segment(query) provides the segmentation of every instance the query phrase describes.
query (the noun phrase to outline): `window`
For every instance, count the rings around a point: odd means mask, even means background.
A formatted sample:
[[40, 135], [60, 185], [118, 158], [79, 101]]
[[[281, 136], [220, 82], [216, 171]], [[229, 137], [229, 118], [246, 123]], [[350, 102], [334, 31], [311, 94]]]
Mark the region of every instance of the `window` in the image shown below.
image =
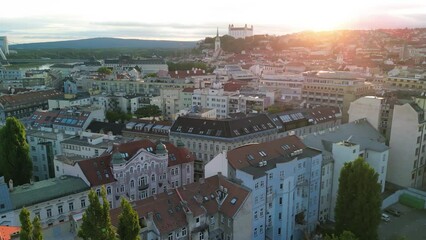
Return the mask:
[[254, 228], [254, 236], [257, 237], [258, 231], [257, 233], [257, 228]]
[[151, 196], [152, 195], [156, 194], [156, 188], [152, 188], [151, 192]]
[[273, 179], [273, 173], [270, 173], [269, 175], [269, 179]]
[[173, 234], [173, 232], [172, 232], [168, 234], [168, 240], [173, 240], [174, 239]]
[[73, 203], [74, 202], [69, 202], [68, 205], [69, 207], [69, 211], [73, 211], [74, 208]]
[[282, 205], [282, 202], [283, 198], [281, 196], [279, 199], [279, 204]]
[[85, 208], [86, 204], [85, 203], [85, 199], [81, 199], [81, 208]]
[[264, 233], [263, 232], [263, 225], [261, 225], [259, 229], [260, 234]]
[[151, 179], [152, 182], [155, 182], [156, 181], [155, 174], [152, 174]]
[[130, 183], [130, 187], [133, 188], [134, 188], [135, 185], [134, 180], [131, 180]]
[[256, 210], [254, 213], [254, 219], [257, 220], [258, 218], [258, 212]]
[[107, 193], [109, 196], [112, 192], [112, 190], [110, 186], [108, 186], [107, 189]]
[[281, 228], [278, 228], [278, 235], [281, 235]]
[[187, 230], [185, 226], [183, 229], [182, 227], [181, 233], [182, 237], [186, 236], [187, 234]]
[[46, 212], [47, 210], [47, 217], [52, 217], [52, 213], [51, 209], [47, 209]]
[[199, 232], [199, 240], [204, 240], [204, 232], [202, 231], [203, 232]]
[[279, 220], [283, 219], [282, 218], [282, 213], [280, 212], [278, 216]]
[[62, 214], [63, 212], [63, 207], [64, 206], [60, 205], [58, 207], [58, 214]]
[[98, 189], [97, 188], [96, 193], [98, 197], [101, 196], [101, 191], [102, 190]]

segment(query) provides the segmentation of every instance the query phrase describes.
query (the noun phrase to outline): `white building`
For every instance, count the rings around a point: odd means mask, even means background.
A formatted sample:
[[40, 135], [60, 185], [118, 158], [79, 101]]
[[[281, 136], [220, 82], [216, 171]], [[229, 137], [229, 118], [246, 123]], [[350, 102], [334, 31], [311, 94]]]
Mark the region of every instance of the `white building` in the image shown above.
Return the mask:
[[244, 27], [236, 27], [232, 24], [231, 23], [228, 27], [228, 35], [229, 35], [235, 38], [241, 38], [252, 37], [253, 35], [253, 25], [250, 26], [252, 27], [248, 27], [246, 23]]
[[3, 177], [0, 177], [0, 206], [5, 206], [0, 209], [0, 225], [13, 226], [20, 226], [19, 215], [23, 207], [27, 208], [30, 213], [30, 218], [39, 217], [43, 228], [64, 222], [69, 221], [71, 215], [82, 212], [89, 205], [88, 192], [90, 188], [81, 178], [64, 175], [58, 178], [50, 179], [14, 187], [12, 181], [8, 189]]
[[423, 188], [426, 184], [425, 177], [425, 169], [426, 155], [425, 151], [426, 147], [426, 123], [424, 114], [424, 105], [419, 102], [421, 104], [409, 103], [402, 105], [395, 105], [393, 114], [392, 125], [390, 140], [390, 152], [388, 174], [388, 181], [403, 187]]
[[338, 187], [340, 172], [345, 163], [355, 160], [359, 157], [363, 157], [368, 164], [379, 174], [378, 181], [381, 185], [381, 191], [384, 192], [387, 171], [389, 152], [389, 148], [385, 143], [385, 139], [365, 118], [354, 122], [331, 128], [327, 130], [305, 136], [302, 141], [309, 147], [322, 151], [324, 160], [322, 168], [321, 190], [320, 213], [320, 220], [334, 220], [335, 215], [334, 210], [336, 204]]
[[0, 36], [0, 48], [2, 52], [6, 55], [10, 54], [9, 53], [9, 48], [8, 43], [7, 36]]

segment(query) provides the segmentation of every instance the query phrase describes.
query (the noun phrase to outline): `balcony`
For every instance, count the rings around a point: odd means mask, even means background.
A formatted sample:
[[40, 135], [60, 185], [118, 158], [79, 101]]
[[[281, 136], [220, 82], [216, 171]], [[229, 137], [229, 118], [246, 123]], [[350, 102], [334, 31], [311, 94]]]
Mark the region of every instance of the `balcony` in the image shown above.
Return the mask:
[[150, 184], [144, 183], [142, 183], [138, 188], [139, 191], [142, 191], [148, 189], [149, 185]]

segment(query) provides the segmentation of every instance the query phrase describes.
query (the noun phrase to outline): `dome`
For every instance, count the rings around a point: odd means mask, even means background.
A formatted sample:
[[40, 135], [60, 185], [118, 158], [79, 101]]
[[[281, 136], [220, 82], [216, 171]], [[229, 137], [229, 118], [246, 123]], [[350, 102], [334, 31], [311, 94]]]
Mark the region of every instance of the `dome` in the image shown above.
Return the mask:
[[112, 157], [112, 164], [120, 164], [125, 163], [125, 159], [124, 158], [120, 152], [117, 152], [113, 154]]
[[159, 154], [166, 154], [167, 152], [166, 146], [162, 143], [161, 142], [157, 144], [156, 149], [156, 153]]
[[180, 140], [177, 140], [176, 144], [178, 148], [185, 147], [184, 143]]

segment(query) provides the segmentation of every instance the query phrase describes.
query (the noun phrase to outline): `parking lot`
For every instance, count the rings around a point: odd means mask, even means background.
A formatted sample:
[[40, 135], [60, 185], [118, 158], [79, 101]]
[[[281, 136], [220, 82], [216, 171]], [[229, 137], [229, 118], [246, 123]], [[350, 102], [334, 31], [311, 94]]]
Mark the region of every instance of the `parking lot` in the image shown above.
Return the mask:
[[398, 203], [391, 206], [393, 208], [399, 210], [402, 214], [399, 218], [387, 213], [385, 214], [389, 215], [391, 220], [389, 222], [385, 222], [382, 220], [378, 230], [379, 238], [381, 240], [398, 240], [402, 237], [405, 237], [406, 240], [426, 240], [426, 210], [421, 210], [410, 208]]

